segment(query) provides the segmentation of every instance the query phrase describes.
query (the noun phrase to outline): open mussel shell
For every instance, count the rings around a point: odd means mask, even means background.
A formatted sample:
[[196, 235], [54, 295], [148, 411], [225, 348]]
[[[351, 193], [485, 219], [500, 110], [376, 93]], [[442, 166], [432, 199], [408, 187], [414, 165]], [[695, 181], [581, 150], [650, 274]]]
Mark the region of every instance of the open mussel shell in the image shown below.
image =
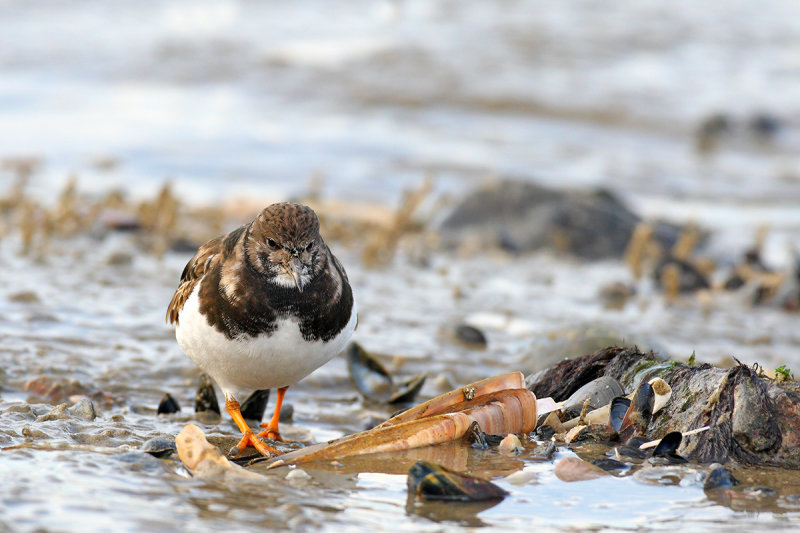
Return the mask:
[[672, 463], [684, 463], [688, 461], [677, 454], [677, 450], [680, 446], [683, 438], [681, 432], [675, 431], [669, 433], [663, 437], [653, 451], [653, 457], [660, 457], [665, 458]]
[[564, 403], [563, 411], [566, 419], [568, 420], [580, 415], [584, 403], [587, 398], [589, 399], [589, 410], [595, 410], [607, 405], [615, 398], [624, 394], [624, 390], [617, 380], [609, 376], [603, 376], [586, 384], [573, 393]]
[[382, 365], [369, 354], [359, 345], [359, 344], [352, 342], [346, 350], [346, 357], [348, 370], [351, 380], [359, 392], [369, 400], [384, 403], [392, 397], [394, 389], [391, 376]]
[[407, 483], [410, 491], [422, 499], [433, 500], [443, 500], [468, 502], [498, 500], [505, 498], [509, 493], [489, 481], [454, 472], [434, 463], [423, 461], [418, 461], [409, 470]]
[[418, 375], [399, 386], [395, 392], [390, 397], [386, 402], [390, 404], [400, 404], [413, 402], [416, 397], [419, 393], [427, 378], [427, 374], [423, 373]]
[[673, 431], [664, 436], [655, 448], [653, 452], [653, 457], [662, 456], [674, 455], [682, 442], [682, 436], [681, 432]]
[[611, 402], [609, 413], [609, 425], [619, 432], [624, 418], [631, 404], [631, 400], [625, 397], [621, 397], [614, 398]]
[[648, 383], [642, 383], [635, 392], [630, 405], [622, 421], [619, 431], [622, 440], [637, 433], [641, 433], [645, 431], [652, 415], [655, 398], [653, 387]]

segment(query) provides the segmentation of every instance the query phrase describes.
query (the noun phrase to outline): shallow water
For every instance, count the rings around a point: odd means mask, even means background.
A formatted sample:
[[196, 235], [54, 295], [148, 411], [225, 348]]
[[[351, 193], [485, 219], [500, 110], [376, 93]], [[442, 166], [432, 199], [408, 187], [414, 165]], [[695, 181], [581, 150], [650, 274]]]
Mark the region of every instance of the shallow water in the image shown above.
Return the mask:
[[[797, 97], [800, 12], [789, 2], [716, 2], [540, 4], [510, 1], [468, 7], [452, 2], [223, 2], [153, 1], [111, 5], [97, 0], [69, 6], [47, 1], [0, 2], [0, 160], [33, 156], [42, 160], [25, 192], [50, 205], [70, 174], [76, 172], [80, 191], [101, 194], [118, 187], [134, 199], [151, 197], [166, 178], [186, 204], [220, 206], [245, 196], [256, 205], [306, 193], [311, 188], [324, 198], [395, 206], [403, 192], [432, 174], [435, 190], [422, 209], [436, 220], [438, 198], [458, 196], [491, 176], [511, 175], [559, 187], [605, 186], [620, 194], [643, 216], [696, 221], [713, 232], [708, 251], [721, 264], [732, 262], [752, 243], [759, 224], [770, 225], [763, 258], [778, 269], [789, 265], [788, 245], [800, 247], [800, 103]], [[310, 470], [310, 482], [284, 480], [285, 470], [250, 488], [193, 479], [179, 466], [135, 451], [150, 436], [175, 434], [190, 420], [217, 438], [236, 434], [228, 419], [196, 418], [190, 414], [199, 373], [179, 351], [163, 313], [189, 254], [170, 252], [160, 259], [144, 252], [135, 237], [115, 233], [52, 241], [45, 257], [19, 256], [20, 239], [11, 226], [0, 230], [0, 446], [9, 447], [31, 440], [36, 447], [91, 446], [75, 450], [15, 449], [1, 453], [0, 530], [143, 531], [276, 528], [350, 530], [382, 528], [430, 532], [452, 524], [493, 529], [696, 529], [789, 528], [798, 524], [797, 474], [738, 470], [745, 487], [726, 497], [707, 497], [697, 471], [685, 470], [567, 484], [554, 478], [553, 463], [498, 457], [496, 452], [457, 451], [476, 469], [495, 476], [523, 466], [537, 475], [523, 487], [499, 481], [512, 495], [494, 507], [408, 504], [403, 475]], [[637, 295], [620, 311], [605, 309], [596, 294], [604, 284], [631, 279], [620, 262], [585, 263], [544, 252], [525, 257], [401, 253], [385, 269], [367, 269], [351, 243], [331, 243], [347, 269], [359, 302], [360, 324], [356, 338], [398, 377], [429, 373], [422, 397], [508, 370], [535, 371], [566, 355], [582, 354], [606, 340], [623, 338], [682, 361], [695, 351], [699, 361], [800, 366], [798, 316], [773, 307], [751, 307], [744, 294], [717, 294], [705, 305], [688, 296], [669, 306], [649, 281], [639, 282]], [[296, 408], [290, 434], [319, 441], [357, 431], [393, 409], [362, 403], [340, 357], [290, 390], [286, 400]], [[74, 379], [71, 393], [91, 396], [99, 418], [35, 421], [67, 396], [47, 401], [24, 388], [41, 374]], [[728, 112], [736, 126], [711, 152], [699, 153], [693, 131], [714, 112]], [[490, 341], [487, 350], [471, 350], [451, 340], [452, 325], [465, 321], [483, 329]], [[745, 124], [758, 112], [772, 113], [785, 124], [775, 137], [758, 138]], [[179, 399], [182, 414], [156, 417], [155, 408], [165, 391]], [[0, 168], [1, 195], [11, 187], [13, 171]], [[779, 493], [756, 497], [743, 489], [767, 485]], [[116, 254], [130, 254], [130, 261], [109, 261]]]

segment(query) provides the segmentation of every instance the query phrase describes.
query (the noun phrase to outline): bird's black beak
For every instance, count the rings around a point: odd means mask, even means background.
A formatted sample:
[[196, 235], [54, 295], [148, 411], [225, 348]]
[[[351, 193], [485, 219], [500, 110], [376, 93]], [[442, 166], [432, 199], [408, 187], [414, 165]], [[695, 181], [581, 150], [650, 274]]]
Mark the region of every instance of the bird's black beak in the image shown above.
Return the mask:
[[283, 264], [286, 271], [293, 279], [300, 293], [303, 293], [304, 284], [302, 276], [303, 266], [302, 262], [296, 257], [292, 257], [288, 262]]

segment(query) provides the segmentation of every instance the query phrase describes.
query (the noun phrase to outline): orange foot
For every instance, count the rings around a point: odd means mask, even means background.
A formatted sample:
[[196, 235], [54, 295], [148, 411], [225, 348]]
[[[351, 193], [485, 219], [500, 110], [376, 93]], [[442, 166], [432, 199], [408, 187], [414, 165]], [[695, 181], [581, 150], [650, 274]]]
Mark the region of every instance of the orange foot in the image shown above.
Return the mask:
[[276, 404], [273, 416], [270, 422], [262, 423], [261, 427], [266, 429], [259, 434], [258, 437], [268, 438], [277, 441], [283, 441], [279, 432], [279, 421], [282, 404], [288, 385], [287, 387], [278, 388], [277, 395]]
[[252, 431], [248, 431], [244, 433], [242, 438], [236, 446], [231, 451], [234, 455], [240, 453], [249, 446], [254, 447], [262, 456], [277, 455], [281, 453], [256, 437]]
[[258, 434], [258, 437], [270, 439], [274, 441], [281, 441], [283, 440], [280, 434], [277, 430], [277, 428], [273, 429], [272, 430], [271, 423], [262, 423], [260, 427], [267, 428]]

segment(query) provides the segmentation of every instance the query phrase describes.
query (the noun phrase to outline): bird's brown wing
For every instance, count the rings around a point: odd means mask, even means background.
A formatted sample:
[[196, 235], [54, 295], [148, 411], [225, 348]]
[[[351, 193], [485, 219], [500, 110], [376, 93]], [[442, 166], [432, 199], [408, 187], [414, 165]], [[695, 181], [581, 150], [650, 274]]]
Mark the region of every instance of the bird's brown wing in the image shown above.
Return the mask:
[[179, 313], [195, 287], [202, 277], [208, 271], [210, 266], [215, 259], [219, 258], [223, 247], [223, 237], [218, 237], [201, 246], [196, 253], [184, 268], [179, 285], [171, 300], [167, 309], [166, 320], [171, 324], [178, 324], [178, 319]]

